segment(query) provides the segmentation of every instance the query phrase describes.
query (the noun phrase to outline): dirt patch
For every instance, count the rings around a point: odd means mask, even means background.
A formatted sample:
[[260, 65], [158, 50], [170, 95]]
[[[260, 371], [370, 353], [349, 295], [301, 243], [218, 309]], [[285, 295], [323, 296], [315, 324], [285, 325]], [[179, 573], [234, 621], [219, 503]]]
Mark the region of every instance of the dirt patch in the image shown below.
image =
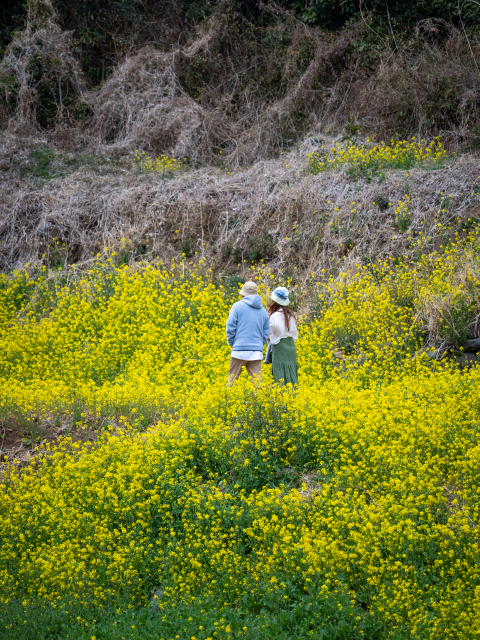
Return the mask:
[[53, 445], [62, 437], [69, 436], [73, 442], [85, 443], [94, 441], [98, 436], [99, 431], [98, 424], [76, 430], [65, 420], [57, 420], [41, 418], [33, 418], [29, 422], [11, 417], [0, 422], [0, 478], [6, 464], [24, 467], [31, 461], [32, 457], [39, 455], [47, 444]]

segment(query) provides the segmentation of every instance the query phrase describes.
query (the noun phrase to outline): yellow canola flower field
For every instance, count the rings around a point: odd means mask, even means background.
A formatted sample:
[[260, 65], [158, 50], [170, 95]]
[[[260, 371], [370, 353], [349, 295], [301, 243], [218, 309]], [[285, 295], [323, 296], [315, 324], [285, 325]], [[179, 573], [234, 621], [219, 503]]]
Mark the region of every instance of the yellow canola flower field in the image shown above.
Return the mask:
[[[475, 269], [455, 280], [457, 265], [476, 260], [476, 247], [429, 258], [415, 268], [386, 265], [313, 286], [317, 289], [317, 318], [301, 321], [298, 348], [300, 383], [298, 389], [274, 386], [265, 365], [263, 385], [255, 390], [245, 377], [227, 393], [228, 347], [224, 337], [226, 317], [239, 289], [216, 281], [201, 262], [196, 267], [156, 264], [122, 267], [103, 259], [81, 276], [18, 272], [0, 282], [0, 396], [3, 415], [27, 416], [66, 413], [124, 416], [125, 427], [108, 429], [96, 442], [81, 446], [68, 439], [44, 450], [23, 472], [7, 466], [0, 487], [0, 599], [5, 638], [12, 628], [6, 614], [15, 607], [67, 607], [72, 632], [61, 637], [92, 638], [92, 620], [74, 611], [90, 611], [97, 622], [107, 611], [138, 610], [160, 588], [156, 617], [129, 625], [128, 635], [96, 631], [94, 638], [339, 638], [480, 638], [479, 474], [480, 470], [479, 369], [463, 371], [430, 359], [423, 353], [419, 312], [434, 300], [455, 298], [470, 309]], [[253, 273], [266, 303], [270, 278], [267, 269]], [[156, 414], [155, 426], [143, 430], [141, 419]], [[156, 634], [147, 635], [147, 624], [155, 624]]]
[[409, 169], [415, 166], [427, 166], [443, 164], [449, 156], [438, 137], [428, 144], [424, 140], [418, 141], [414, 138], [401, 141], [391, 139], [390, 144], [383, 142], [373, 145], [368, 137], [365, 144], [357, 144], [350, 140], [344, 144], [335, 141], [330, 147], [323, 145], [307, 154], [310, 172], [316, 174], [320, 172], [337, 168], [343, 165], [349, 165], [351, 173], [355, 174], [362, 173], [368, 176], [377, 171], [388, 168]]
[[186, 158], [182, 161], [164, 154], [158, 157], [153, 159], [144, 152], [141, 153], [137, 150], [134, 155], [132, 163], [145, 172], [158, 172], [162, 174], [166, 174], [173, 173], [185, 167], [186, 165]]

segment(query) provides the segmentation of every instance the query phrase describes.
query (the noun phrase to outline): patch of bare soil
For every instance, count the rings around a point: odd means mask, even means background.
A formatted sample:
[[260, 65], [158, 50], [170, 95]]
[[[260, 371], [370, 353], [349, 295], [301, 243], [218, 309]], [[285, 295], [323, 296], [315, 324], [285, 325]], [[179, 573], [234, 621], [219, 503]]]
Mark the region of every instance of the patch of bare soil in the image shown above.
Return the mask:
[[[59, 417], [35, 417], [30, 419], [11, 417], [0, 420], [0, 483], [6, 470], [10, 467], [24, 469], [35, 457], [44, 455], [63, 438], [68, 438], [71, 443], [81, 445], [97, 442], [105, 430], [114, 435], [125, 431], [130, 423], [114, 417], [98, 416], [88, 416], [80, 423], [73, 423], [71, 414]], [[149, 428], [157, 423], [161, 416], [152, 416], [145, 428]], [[131, 414], [128, 420], [133, 419]]]
[[45, 445], [54, 444], [62, 437], [69, 436], [73, 442], [85, 443], [94, 441], [98, 435], [98, 425], [93, 424], [84, 428], [76, 429], [65, 421], [41, 418], [34, 418], [29, 422], [21, 421], [13, 417], [0, 421], [0, 477], [7, 464], [11, 466], [24, 467], [30, 462], [32, 458], [44, 452]]

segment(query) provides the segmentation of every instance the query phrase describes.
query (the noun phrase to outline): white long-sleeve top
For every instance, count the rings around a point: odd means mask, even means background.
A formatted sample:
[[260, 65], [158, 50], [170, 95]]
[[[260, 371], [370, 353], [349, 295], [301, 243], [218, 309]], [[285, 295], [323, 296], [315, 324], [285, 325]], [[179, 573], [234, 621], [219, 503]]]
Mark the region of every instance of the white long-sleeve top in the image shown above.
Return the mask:
[[286, 329], [284, 312], [279, 310], [273, 313], [270, 317], [270, 329], [269, 338], [272, 345], [277, 345], [282, 338], [292, 337], [294, 341], [298, 339], [298, 334], [295, 319], [290, 316], [289, 325], [289, 330]]

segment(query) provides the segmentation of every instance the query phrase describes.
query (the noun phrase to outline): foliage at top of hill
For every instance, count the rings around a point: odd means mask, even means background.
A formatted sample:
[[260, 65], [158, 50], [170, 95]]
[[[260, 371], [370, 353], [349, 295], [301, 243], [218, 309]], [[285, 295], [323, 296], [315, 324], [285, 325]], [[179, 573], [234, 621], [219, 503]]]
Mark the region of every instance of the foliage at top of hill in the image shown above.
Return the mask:
[[[177, 43], [178, 39], [187, 37], [194, 26], [212, 14], [220, 3], [214, 0], [153, 0], [141, 3], [130, 0], [90, 0], [86, 3], [77, 3], [64, 0], [56, 0], [55, 6], [60, 18], [62, 28], [73, 33], [84, 70], [93, 83], [103, 81], [119, 54], [124, 54], [134, 47], [148, 42]], [[410, 28], [421, 20], [433, 18], [454, 21], [459, 27], [462, 18], [468, 26], [478, 24], [480, 12], [475, 2], [463, 2], [459, 4], [456, 0], [438, 0], [434, 3], [418, 0], [407, 2], [400, 0], [391, 0], [387, 3], [380, 0], [329, 0], [278, 0], [274, 3], [280, 11], [288, 11], [299, 20], [330, 31], [334, 31], [366, 15], [372, 15], [378, 24], [382, 23], [397, 28]], [[13, 32], [23, 29], [29, 4], [21, 0], [5, 0], [0, 21], [0, 50], [10, 42]], [[241, 19], [261, 27], [271, 22], [271, 17], [264, 9], [264, 3], [257, 0], [234, 0], [228, 3]]]
[[[119, 37], [124, 45], [113, 54], [101, 55], [102, 72], [93, 85], [83, 41], [88, 36], [64, 30], [60, 4], [53, 6], [49, 0], [31, 0], [27, 7], [25, 30], [14, 33], [0, 64], [0, 126], [20, 133], [68, 130], [75, 146], [112, 145], [116, 152], [141, 150], [185, 155], [195, 160], [215, 162], [220, 152], [233, 156], [236, 162], [248, 162], [273, 155], [291, 146], [308, 133], [326, 128], [339, 132], [347, 122], [377, 135], [407, 137], [413, 134], [428, 136], [448, 133], [452, 144], [459, 145], [478, 136], [479, 43], [475, 32], [468, 34], [463, 20], [457, 25], [433, 17], [417, 24], [415, 30], [401, 30], [400, 23], [376, 21], [373, 13], [363, 13], [336, 33], [302, 22], [291, 12], [274, 3], [219, 3], [206, 5], [208, 12], [195, 5], [178, 5], [177, 10], [198, 16], [172, 38], [166, 35], [132, 41]], [[348, 15], [354, 8], [340, 3], [338, 7]], [[174, 15], [166, 11], [162, 25], [169, 19]]]

